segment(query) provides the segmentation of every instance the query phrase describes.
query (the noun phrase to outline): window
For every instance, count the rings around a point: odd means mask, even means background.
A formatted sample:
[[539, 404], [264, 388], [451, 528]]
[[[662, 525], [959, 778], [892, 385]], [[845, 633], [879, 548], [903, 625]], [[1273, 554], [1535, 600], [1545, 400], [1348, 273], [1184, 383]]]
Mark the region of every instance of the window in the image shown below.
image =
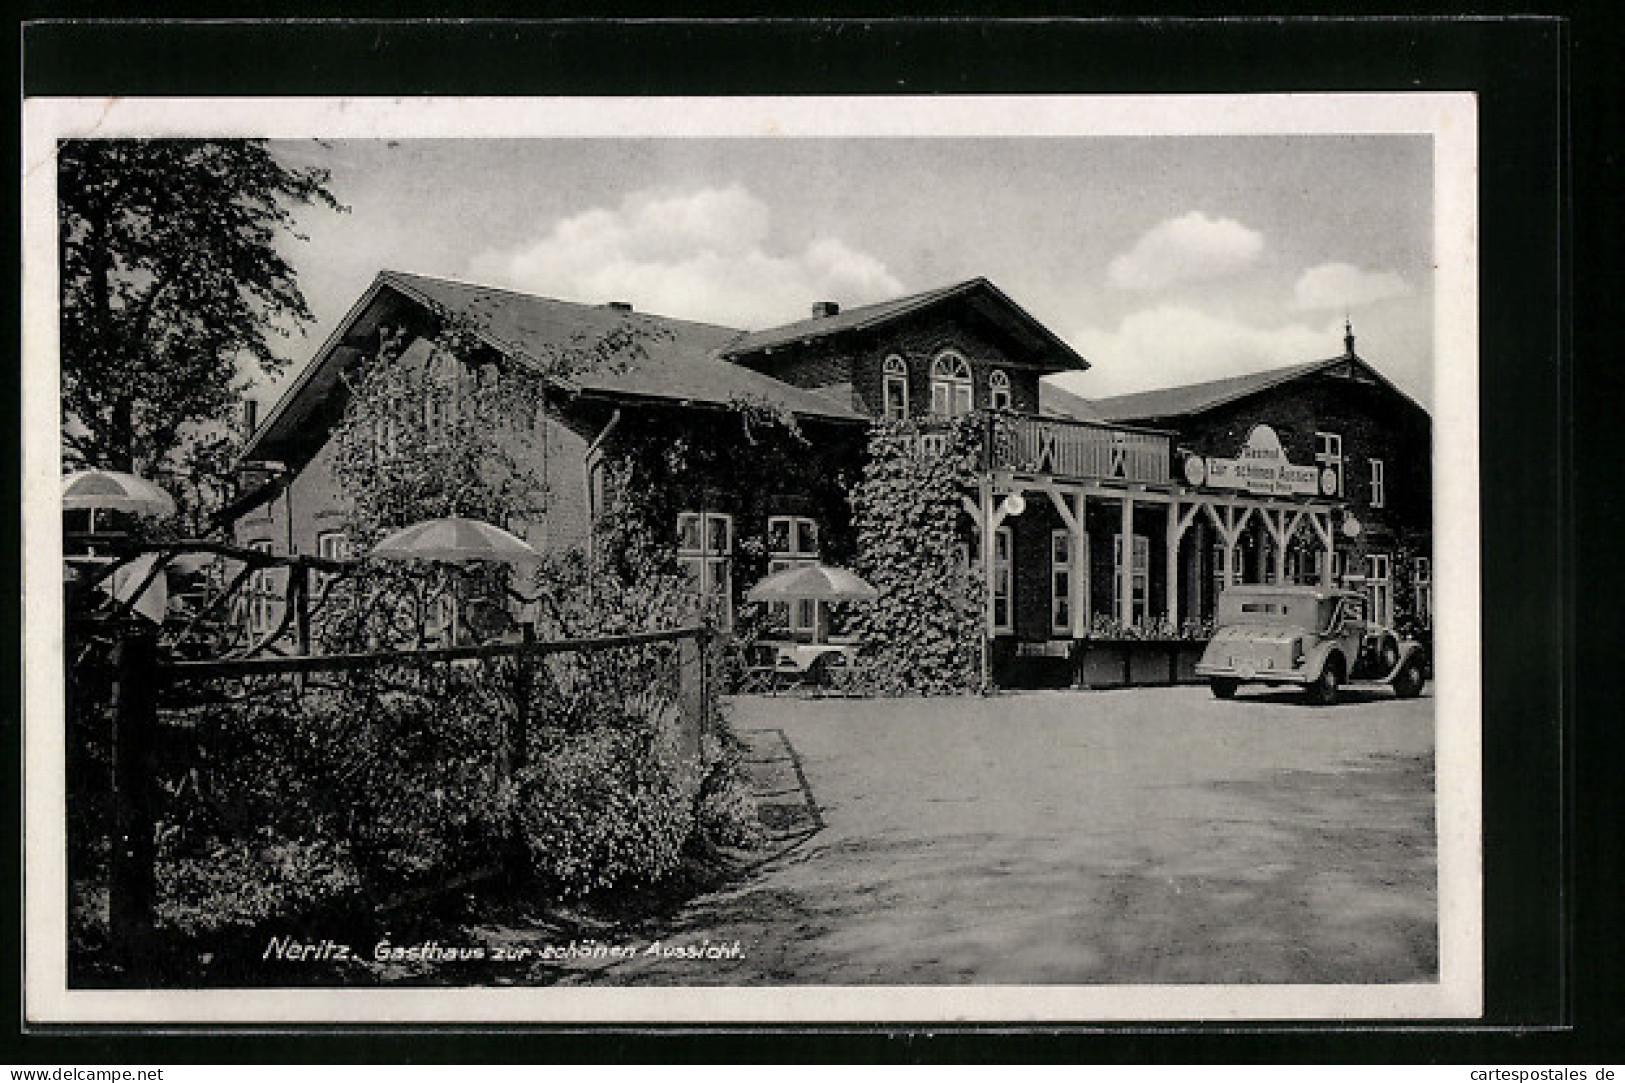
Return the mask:
[[1010, 527], [999, 527], [995, 535], [993, 608], [995, 632], [1013, 632], [1012, 592], [1013, 584], [1013, 535]]
[[932, 414], [939, 417], [955, 417], [969, 414], [972, 410], [972, 393], [971, 370], [967, 361], [957, 353], [948, 351], [939, 355], [932, 363], [930, 381], [932, 401], [931, 410]]
[[1391, 626], [1393, 622], [1393, 599], [1391, 577], [1391, 560], [1389, 554], [1373, 553], [1366, 557], [1367, 578], [1366, 591], [1374, 621], [1385, 626]]
[[1385, 506], [1386, 500], [1385, 475], [1385, 465], [1382, 459], [1370, 459], [1371, 476], [1370, 507], [1381, 508]]
[[1069, 530], [1054, 530], [1052, 534], [1051, 554], [1052, 558], [1051, 628], [1053, 635], [1070, 636], [1072, 632], [1072, 592], [1073, 584], [1072, 563], [1073, 553], [1072, 536]]
[[1327, 432], [1317, 432], [1315, 436], [1316, 446], [1316, 462], [1321, 474], [1321, 493], [1325, 496], [1343, 496], [1344, 490], [1343, 452], [1341, 434]]
[[1334, 549], [1332, 559], [1332, 573], [1333, 583], [1339, 585], [1344, 584], [1348, 577], [1348, 552]]
[[731, 559], [733, 539], [732, 517], [724, 514], [685, 512], [679, 514], [677, 522], [678, 544], [678, 563], [689, 583], [689, 588], [697, 604], [724, 628], [732, 627]]
[[886, 358], [883, 367], [883, 416], [889, 420], [897, 420], [906, 419], [909, 415], [908, 368], [901, 357], [893, 355]]
[[[1213, 595], [1216, 599], [1225, 586], [1225, 548], [1222, 543], [1214, 542], [1211, 548], [1211, 562], [1213, 581]], [[1245, 551], [1239, 543], [1230, 550], [1231, 564], [1230, 584], [1235, 585], [1245, 582]]]
[[[1005, 633], [1014, 632], [1012, 604], [1013, 572], [1013, 535], [1010, 527], [999, 527], [995, 534], [992, 600], [995, 632]], [[982, 562], [981, 534], [979, 529], [965, 548], [966, 563], [970, 574], [980, 580], [984, 573]]]
[[[1148, 612], [1149, 538], [1144, 535], [1134, 535], [1132, 540], [1131, 599], [1130, 621], [1134, 624], [1146, 623]], [[1123, 568], [1123, 535], [1117, 533], [1114, 537], [1114, 565], [1113, 590], [1114, 614], [1121, 613], [1120, 601], [1121, 579]]]
[[1009, 410], [1012, 405], [1012, 393], [1009, 377], [1001, 370], [993, 370], [989, 377], [989, 394], [988, 405], [991, 410]]
[[[351, 556], [351, 549], [347, 535], [340, 531], [328, 531], [319, 534], [317, 538], [317, 556], [326, 559], [338, 561], [349, 560]], [[336, 573], [326, 573], [317, 570], [310, 577], [311, 601], [319, 600], [328, 589], [329, 581], [340, 578]]]
[[919, 436], [919, 446], [923, 455], [939, 457], [946, 454], [948, 447], [948, 436], [943, 433], [924, 433]]
[[430, 597], [424, 622], [424, 634], [426, 640], [448, 646], [455, 645], [457, 628], [458, 602], [451, 583], [445, 583]]
[[445, 436], [447, 429], [455, 423], [459, 413], [460, 366], [456, 359], [446, 354], [440, 354], [430, 362], [425, 383], [423, 419], [426, 434], [431, 440]]
[[[248, 580], [248, 625], [251, 635], [262, 636], [276, 628], [281, 619], [283, 602], [282, 593], [277, 582], [278, 570], [273, 568], [262, 568], [252, 573]], [[251, 550], [268, 554], [273, 551], [270, 540], [251, 541], [248, 546]]]
[[[818, 525], [814, 519], [791, 516], [773, 516], [768, 519], [769, 574], [774, 574], [804, 565], [816, 564], [819, 553]], [[775, 617], [785, 622], [792, 633], [815, 633], [817, 629], [818, 604], [808, 598], [793, 602], [772, 603], [769, 610]]]
[[1425, 628], [1431, 627], [1432, 594], [1431, 567], [1430, 557], [1415, 557], [1413, 573], [1415, 596], [1416, 617], [1421, 626]]

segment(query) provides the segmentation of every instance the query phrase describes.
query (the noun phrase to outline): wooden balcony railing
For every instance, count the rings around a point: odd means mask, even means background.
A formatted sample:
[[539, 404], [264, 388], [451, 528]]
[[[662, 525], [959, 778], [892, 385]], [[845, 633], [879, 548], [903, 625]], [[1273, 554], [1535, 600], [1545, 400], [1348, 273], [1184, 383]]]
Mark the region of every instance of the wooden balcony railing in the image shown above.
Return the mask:
[[988, 469], [1037, 474], [1076, 480], [1114, 479], [1141, 482], [1167, 482], [1170, 478], [1170, 438], [1166, 434], [1121, 428], [1107, 424], [997, 412], [986, 417], [985, 462]]

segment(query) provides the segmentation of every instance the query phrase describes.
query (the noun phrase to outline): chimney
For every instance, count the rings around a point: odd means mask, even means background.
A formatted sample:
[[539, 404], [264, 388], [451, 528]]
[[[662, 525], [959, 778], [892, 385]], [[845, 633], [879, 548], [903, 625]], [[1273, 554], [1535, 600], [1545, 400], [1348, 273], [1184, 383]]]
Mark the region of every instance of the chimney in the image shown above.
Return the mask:
[[838, 314], [841, 309], [837, 301], [817, 301], [812, 304], [811, 312], [814, 319], [820, 319], [834, 316]]
[[258, 405], [257, 400], [245, 397], [241, 403], [241, 432], [245, 439], [251, 436], [257, 428], [258, 418]]
[[621, 300], [607, 302], [607, 307], [618, 312], [629, 313], [633, 311], [633, 307], [632, 302]]

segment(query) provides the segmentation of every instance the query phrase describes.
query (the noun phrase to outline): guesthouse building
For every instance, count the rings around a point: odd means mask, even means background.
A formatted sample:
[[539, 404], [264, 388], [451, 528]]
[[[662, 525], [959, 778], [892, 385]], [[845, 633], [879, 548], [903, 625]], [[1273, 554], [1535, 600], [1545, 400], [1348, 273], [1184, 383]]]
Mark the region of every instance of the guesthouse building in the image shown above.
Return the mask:
[[[547, 374], [536, 443], [547, 488], [546, 513], [515, 527], [543, 551], [593, 553], [598, 522], [610, 497], [606, 464], [658, 443], [687, 450], [655, 471], [648, 509], [700, 597], [726, 626], [747, 589], [758, 577], [804, 561], [851, 564], [858, 555], [850, 501], [874, 427], [892, 421], [919, 421], [919, 455], [942, 453], [932, 422], [956, 420], [977, 427], [976, 481], [963, 492], [959, 512], [968, 572], [982, 580], [990, 678], [1009, 682], [1025, 656], [1066, 657], [1078, 640], [1113, 629], [1190, 629], [1212, 613], [1217, 591], [1233, 582], [1369, 582], [1379, 614], [1395, 614], [1402, 553], [1413, 584], [1426, 583], [1430, 516], [1428, 415], [1355, 354], [1351, 334], [1340, 357], [1224, 382], [1093, 401], [1059, 393], [1043, 378], [1088, 369], [1089, 362], [985, 278], [844, 311], [836, 302], [816, 302], [808, 317], [773, 329], [746, 331], [643, 314], [627, 303], [576, 304], [439, 278], [382, 271], [251, 434], [243, 457], [244, 495], [231, 510], [239, 543], [279, 553], [347, 556], [346, 495], [333, 474], [333, 434], [345, 408], [353, 372], [389, 344], [405, 360], [436, 365], [437, 332], [451, 318], [476, 329], [467, 366], [528, 367]], [[556, 375], [540, 362], [585, 342], [616, 343], [613, 362]], [[797, 440], [770, 454], [753, 437], [752, 417], [791, 425]], [[265, 571], [249, 620], [272, 625], [282, 590]], [[812, 615], [792, 611], [789, 634], [812, 635]]]

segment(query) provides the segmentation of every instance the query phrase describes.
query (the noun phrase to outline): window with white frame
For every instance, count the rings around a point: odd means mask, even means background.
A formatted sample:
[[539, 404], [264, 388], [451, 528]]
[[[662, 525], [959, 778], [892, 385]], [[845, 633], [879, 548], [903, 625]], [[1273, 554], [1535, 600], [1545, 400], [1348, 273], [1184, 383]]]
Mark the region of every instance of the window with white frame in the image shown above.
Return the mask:
[[426, 640], [443, 645], [455, 645], [458, 620], [458, 600], [452, 583], [448, 581], [439, 585], [428, 598], [424, 621], [424, 634]]
[[1010, 380], [1007, 374], [1001, 370], [993, 370], [989, 376], [989, 392], [988, 405], [991, 410], [1007, 410], [1011, 408], [1012, 402], [1012, 393]]
[[1374, 508], [1381, 508], [1386, 506], [1385, 465], [1383, 460], [1372, 458], [1370, 462], [1371, 475], [1370, 506]]
[[1334, 550], [1332, 556], [1332, 578], [1335, 585], [1343, 585], [1348, 578], [1348, 553], [1343, 550]]
[[995, 532], [993, 609], [995, 630], [999, 632], [1013, 632], [1013, 534], [1010, 527], [1001, 527]]
[[[999, 633], [1014, 632], [1012, 599], [1013, 581], [1013, 530], [1007, 526], [998, 528], [995, 534], [992, 595], [994, 630]], [[983, 576], [981, 536], [979, 529], [964, 549], [970, 574], [979, 579]]]
[[1072, 631], [1073, 577], [1073, 536], [1069, 530], [1061, 529], [1052, 531], [1051, 558], [1052, 562], [1051, 627], [1052, 635], [1070, 636]]
[[883, 417], [889, 420], [902, 420], [909, 416], [909, 393], [907, 365], [901, 357], [893, 355], [887, 357], [883, 364]]
[[[327, 560], [344, 561], [351, 559], [351, 548], [348, 536], [342, 531], [325, 531], [317, 535], [317, 556]], [[319, 600], [328, 589], [329, 582], [340, 577], [335, 573], [316, 571], [311, 575], [310, 586], [312, 601]]]
[[1366, 590], [1372, 616], [1377, 623], [1386, 626], [1391, 626], [1393, 622], [1393, 599], [1391, 575], [1391, 556], [1385, 553], [1371, 553], [1366, 556], [1366, 569], [1367, 573]]
[[1337, 433], [1323, 431], [1315, 433], [1316, 462], [1323, 479], [1330, 483], [1323, 482], [1321, 491], [1324, 496], [1342, 496], [1344, 492], [1344, 468], [1342, 436]]
[[[794, 516], [770, 516], [768, 522], [769, 574], [775, 574], [801, 566], [816, 564], [819, 556], [818, 522], [809, 518]], [[772, 603], [769, 611], [778, 619], [784, 621], [791, 632], [811, 634], [817, 632], [818, 604], [810, 599], [800, 599], [793, 602]]]
[[[1132, 540], [1131, 595], [1131, 624], [1144, 624], [1148, 618], [1149, 542], [1148, 536], [1135, 534]], [[1123, 534], [1116, 534], [1114, 538], [1114, 560], [1113, 593], [1114, 614], [1121, 613], [1121, 585], [1123, 569]]]
[[[1211, 549], [1211, 560], [1213, 591], [1213, 597], [1217, 598], [1219, 594], [1225, 587], [1225, 547], [1221, 542], [1213, 542]], [[1244, 572], [1246, 563], [1245, 550], [1238, 544], [1230, 549], [1230, 584], [1235, 585], [1245, 582]]]
[[683, 512], [677, 518], [678, 563], [688, 582], [690, 591], [698, 604], [724, 628], [732, 627], [731, 565], [733, 546], [733, 521], [730, 515], [713, 513]]
[[1416, 618], [1423, 628], [1431, 627], [1432, 593], [1431, 561], [1429, 557], [1419, 556], [1414, 559], [1413, 576], [1415, 598]]
[[931, 391], [931, 412], [936, 417], [957, 417], [971, 413], [973, 408], [972, 374], [969, 364], [961, 355], [952, 351], [945, 351], [932, 362], [930, 383]]
[[[250, 575], [247, 582], [248, 592], [247, 617], [250, 634], [257, 636], [266, 634], [273, 630], [281, 620], [283, 601], [278, 581], [278, 570], [274, 568], [260, 568]], [[268, 540], [255, 540], [248, 543], [248, 549], [267, 554], [272, 553], [272, 543]]]

